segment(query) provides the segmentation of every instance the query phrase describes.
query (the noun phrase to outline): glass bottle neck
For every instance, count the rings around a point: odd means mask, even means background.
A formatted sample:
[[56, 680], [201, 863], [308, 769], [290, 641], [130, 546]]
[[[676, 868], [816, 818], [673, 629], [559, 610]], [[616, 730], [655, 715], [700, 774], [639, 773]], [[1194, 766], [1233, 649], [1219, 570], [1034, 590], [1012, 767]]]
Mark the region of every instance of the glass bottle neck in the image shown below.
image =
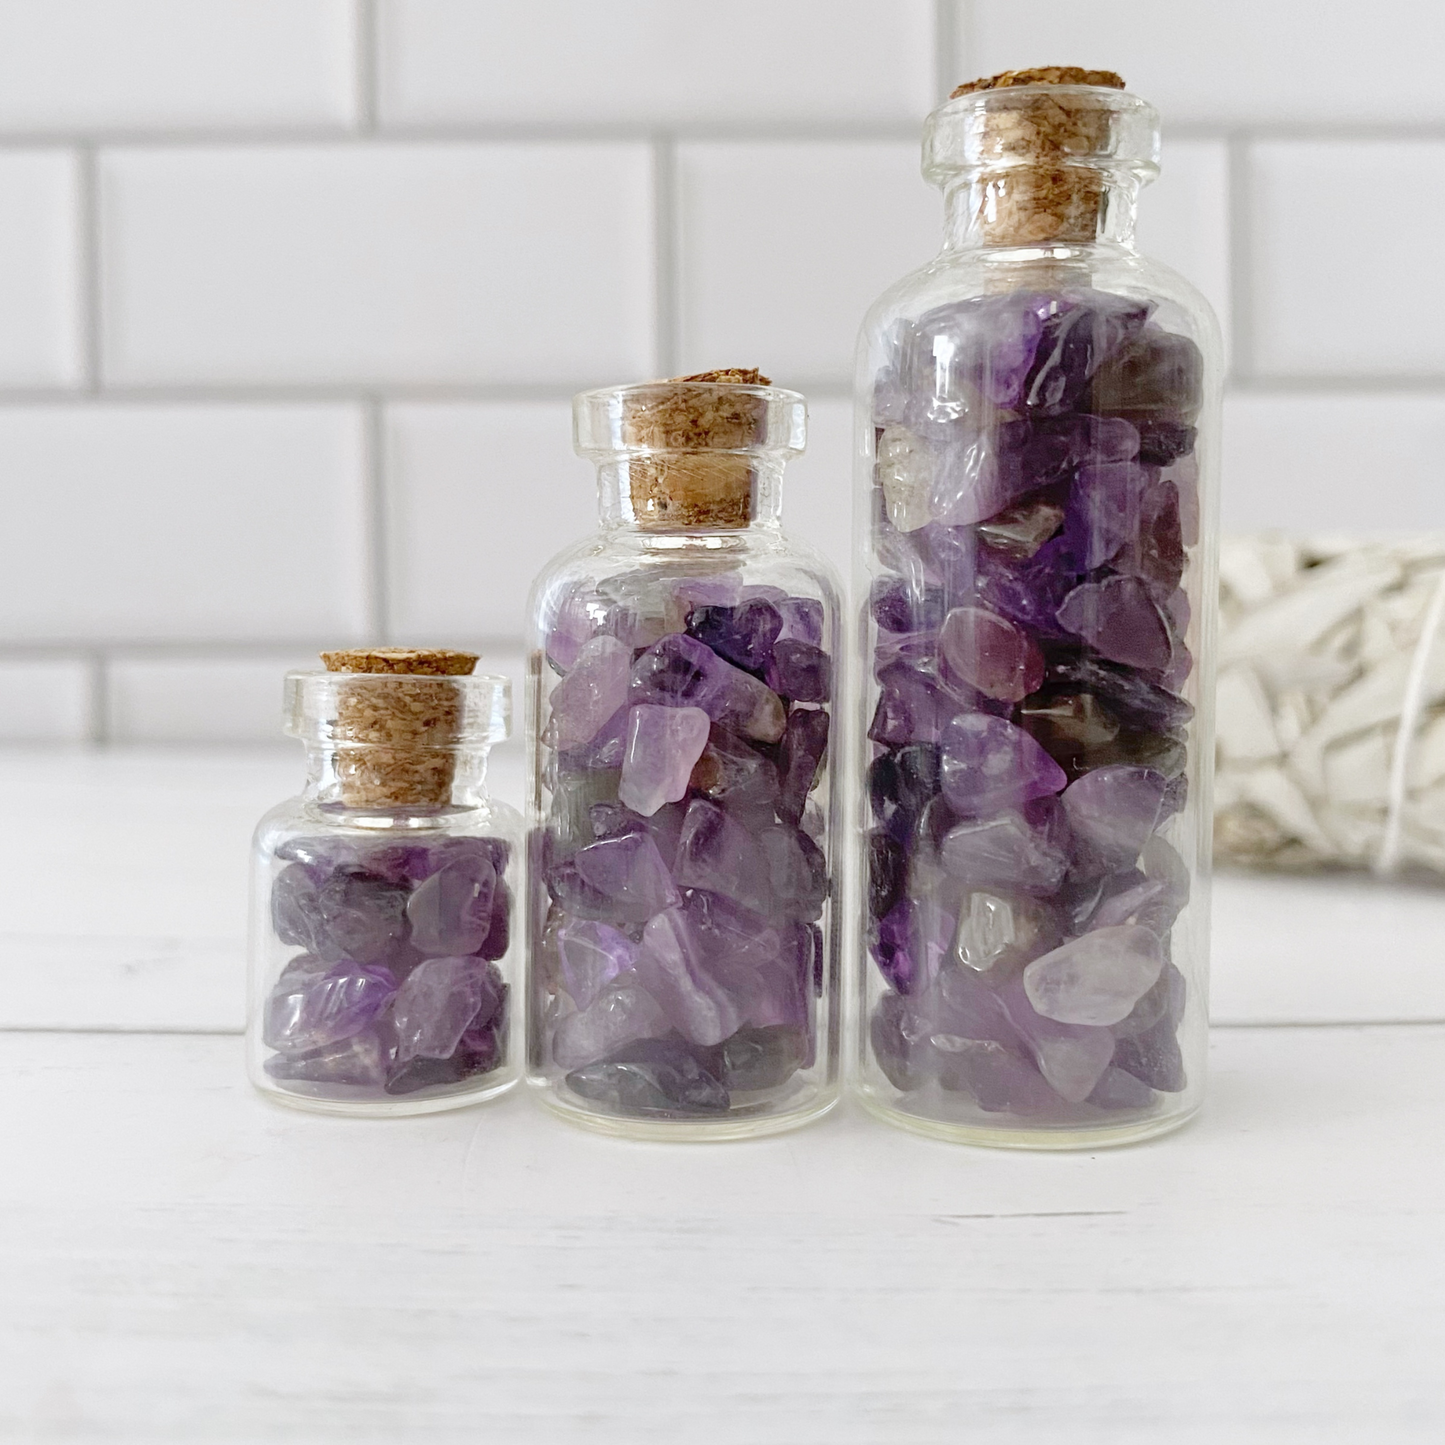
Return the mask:
[[605, 531], [627, 531], [653, 537], [710, 532], [741, 533], [756, 528], [777, 528], [781, 521], [783, 457], [756, 453], [735, 454], [742, 472], [735, 497], [722, 499], [722, 504], [713, 510], [696, 508], [675, 518], [645, 511], [648, 488], [638, 483], [633, 469], [650, 463], [652, 459], [635, 457], [604, 461], [598, 465], [598, 500], [600, 524]]
[[1040, 250], [1072, 249], [1102, 244], [1132, 250], [1141, 179], [1135, 174], [1087, 166], [1056, 168], [1010, 167], [962, 172], [945, 185], [944, 252], [1015, 249]]
[[[370, 744], [335, 743], [312, 740], [306, 744], [306, 778], [302, 800], [355, 825], [380, 828], [424, 828], [461, 810], [484, 806], [487, 801], [485, 782], [490, 745], [473, 745], [411, 750], [407, 759], [398, 759], [398, 750]], [[403, 802], [387, 796], [386, 779], [395, 775], [398, 760], [412, 777], [418, 774], [435, 784], [430, 802], [419, 802], [415, 789]]]

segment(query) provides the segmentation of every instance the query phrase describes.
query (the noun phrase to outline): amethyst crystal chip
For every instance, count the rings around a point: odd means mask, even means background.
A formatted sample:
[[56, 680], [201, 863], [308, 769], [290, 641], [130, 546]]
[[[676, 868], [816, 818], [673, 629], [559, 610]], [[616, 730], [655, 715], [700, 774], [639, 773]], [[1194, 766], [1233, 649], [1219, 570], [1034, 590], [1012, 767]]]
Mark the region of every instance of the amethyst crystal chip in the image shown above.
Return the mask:
[[709, 577], [684, 578], [667, 596], [618, 577], [598, 590], [626, 601], [636, 625], [620, 633], [632, 649], [624, 704], [572, 751], [552, 746], [543, 778], [552, 797], [548, 821], [536, 845], [536, 879], [547, 891], [540, 1047], [562, 1090], [603, 1110], [648, 1117], [700, 1117], [727, 1111], [731, 1097], [778, 1089], [814, 1062], [814, 993], [826, 968], [820, 927], [832, 890], [828, 859], [820, 846], [829, 799], [818, 787], [827, 755], [833, 682], [823, 603], [764, 585], [709, 586]]
[[403, 1063], [418, 1056], [439, 1059], [451, 1057], [469, 1026], [485, 1026], [498, 1014], [505, 996], [505, 985], [495, 965], [472, 957], [430, 958], [417, 965], [398, 990], [392, 1010], [392, 1023], [397, 1039], [397, 1060]]
[[942, 732], [941, 788], [950, 805], [961, 815], [979, 817], [1062, 791], [1068, 781], [1064, 772], [1029, 734], [1005, 720], [980, 713], [965, 713], [954, 718]]
[[512, 894], [500, 875], [510, 859], [510, 846], [500, 838], [459, 836], [394, 843], [332, 836], [291, 840], [277, 852], [297, 858], [278, 874], [272, 893], [272, 919], [277, 939], [287, 944], [304, 935], [316, 948], [291, 959], [271, 989], [262, 1009], [262, 1041], [277, 1052], [263, 1063], [267, 1075], [283, 1083], [343, 1089], [351, 1098], [409, 1093], [490, 1073], [504, 1061], [507, 1033], [507, 988], [495, 963], [509, 948]]
[[688, 915], [682, 909], [672, 909], [651, 918], [644, 932], [636, 970], [642, 986], [656, 999], [669, 1023], [691, 1042], [704, 1045], [716, 1045], [736, 1031], [743, 1021], [743, 1000], [710, 968], [703, 954], [702, 943]]
[[604, 923], [587, 920], [565, 922], [556, 932], [556, 944], [564, 987], [578, 1008], [585, 1010], [621, 975], [634, 969], [638, 954], [638, 945], [624, 933]]
[[676, 905], [680, 900], [674, 881], [652, 837], [647, 832], [605, 839], [580, 849], [570, 861], [582, 883], [606, 900], [618, 918], [641, 923], [662, 910]]
[[795, 708], [789, 715], [781, 750], [781, 778], [776, 810], [781, 821], [797, 824], [800, 820], [809, 795], [816, 786], [827, 751], [830, 727], [830, 714], [820, 709]]
[[1162, 672], [1169, 666], [1173, 653], [1173, 642], [1168, 622], [1139, 578], [1122, 574], [1097, 583], [1084, 583], [1070, 592], [1057, 611], [1058, 622], [1106, 659], [1148, 672]]
[[770, 662], [783, 625], [782, 615], [775, 605], [760, 598], [750, 598], [733, 607], [719, 606], [694, 608], [688, 620], [688, 634], [713, 650], [719, 656], [738, 667], [760, 676]]
[[1177, 693], [1192, 672], [1190, 599], [1183, 588], [1199, 536], [1194, 424], [1202, 402], [1202, 358], [1192, 342], [1158, 327], [1149, 302], [1084, 288], [1052, 294], [1028, 290], [952, 303], [894, 327], [874, 398], [879, 438], [873, 541], [882, 572], [869, 591], [877, 697], [867, 734], [874, 747], [867, 780], [875, 827], [867, 834], [869, 946], [886, 989], [871, 1009], [870, 1038], [877, 1068], [926, 1115], [943, 1108], [937, 1092], [960, 1095], [978, 1109], [1061, 1125], [1154, 1107], [1159, 1093], [1182, 1088], [1183, 978], [1168, 960], [1171, 929], [1189, 897], [1189, 871], [1159, 833], [1188, 798], [1193, 706]]
[[626, 1046], [607, 1059], [574, 1070], [566, 1075], [566, 1085], [572, 1092], [618, 1114], [665, 1118], [682, 1118], [717, 1115], [726, 1111], [730, 1103], [729, 1091], [682, 1040], [666, 1039], [646, 1039]]
[[663, 637], [637, 660], [632, 669], [630, 695], [633, 703], [654, 703], [665, 706], [702, 708], [710, 718], [751, 738], [767, 742], [778, 742], [784, 731], [787, 711], [778, 695], [752, 675], [728, 663], [698, 640], [676, 632]]
[[1039, 688], [1044, 674], [1044, 657], [1033, 639], [1015, 624], [981, 607], [959, 606], [948, 613], [939, 636], [939, 652], [953, 677], [988, 697], [1016, 703]]
[[768, 859], [754, 836], [723, 809], [703, 799], [696, 799], [689, 805], [679, 846], [676, 874], [677, 883], [685, 888], [698, 888], [722, 895], [743, 906], [765, 914], [772, 910], [773, 892]]
[[284, 970], [267, 1002], [263, 1026], [263, 1041], [272, 1048], [292, 1055], [316, 1050], [354, 1036], [369, 1026], [397, 991], [396, 979], [387, 968], [344, 961], [328, 968], [306, 957], [294, 961]]
[[570, 1069], [596, 1061], [637, 1040], [665, 1035], [669, 1030], [667, 1019], [655, 1000], [640, 985], [633, 973], [621, 976], [580, 1011], [566, 1015], [557, 1022], [551, 1034], [551, 1054], [559, 1066]]
[[1024, 989], [1033, 1008], [1045, 1018], [1068, 1024], [1107, 1025], [1120, 1023], [1159, 977], [1164, 965], [1158, 937], [1144, 927], [1125, 925], [1090, 931], [1028, 964], [1023, 973]]
[[1047, 898], [1058, 890], [1071, 860], [1052, 817], [1034, 818], [1013, 810], [982, 819], [960, 822], [943, 836], [938, 856], [947, 875], [973, 888], [1013, 890], [1036, 898]]
[[553, 691], [551, 697], [550, 741], [560, 750], [569, 751], [589, 742], [626, 701], [631, 661], [631, 649], [618, 639], [605, 635], [594, 639], [581, 648], [575, 664]]
[[931, 900], [903, 899], [880, 922], [870, 948], [880, 971], [894, 989], [905, 995], [923, 991], [932, 983], [950, 950], [956, 925], [955, 917]]
[[821, 648], [806, 641], [787, 639], [778, 641], [766, 670], [766, 682], [777, 694], [794, 702], [823, 703], [830, 699], [832, 690], [832, 664], [828, 654]]
[[420, 883], [406, 903], [406, 913], [410, 926], [409, 943], [421, 953], [434, 956], [468, 955], [482, 949], [492, 924], [493, 897], [497, 884], [496, 870], [489, 859], [474, 854], [456, 857]]
[[1162, 775], [1147, 768], [1117, 765], [1101, 767], [1083, 775], [1063, 792], [1062, 805], [1074, 836], [1105, 864], [1115, 867], [1132, 863], [1152, 835], [1160, 819], [1167, 782]]
[[679, 801], [686, 796], [689, 778], [708, 740], [710, 724], [707, 713], [695, 707], [671, 708], [643, 704], [630, 709], [626, 743], [617, 797], [625, 806], [644, 816], [651, 816], [666, 803]]
[[383, 962], [408, 933], [405, 910], [409, 891], [402, 885], [390, 884], [351, 867], [343, 866], [324, 881], [316, 891], [314, 906], [314, 941], [310, 950], [327, 961], [352, 960], [362, 963]]

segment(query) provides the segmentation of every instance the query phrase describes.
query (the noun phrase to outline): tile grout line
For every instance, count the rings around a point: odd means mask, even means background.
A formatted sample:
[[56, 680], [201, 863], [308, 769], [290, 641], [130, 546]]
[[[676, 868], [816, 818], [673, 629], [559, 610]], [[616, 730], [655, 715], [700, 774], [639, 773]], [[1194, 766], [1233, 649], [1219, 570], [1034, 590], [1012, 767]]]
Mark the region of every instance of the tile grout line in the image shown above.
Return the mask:
[[[569, 401], [578, 390], [603, 384], [616, 377], [582, 376], [553, 383], [407, 383], [359, 385], [348, 383], [264, 383], [105, 385], [101, 394], [76, 387], [0, 387], [0, 410], [9, 407], [91, 405], [100, 400], [135, 404], [301, 406], [335, 403], [450, 402], [489, 404]], [[1439, 396], [1445, 389], [1445, 371], [1389, 374], [1235, 373], [1229, 379], [1225, 393], [1297, 395], [1345, 393]], [[849, 400], [851, 393], [847, 378], [792, 377], [787, 382], [820, 399]], [[1231, 274], [1236, 269], [1231, 255]]]
[[[334, 146], [339, 149], [369, 144], [427, 145], [574, 144], [587, 147], [621, 143], [647, 145], [656, 135], [655, 129], [640, 123], [600, 124], [584, 128], [575, 124], [462, 123], [442, 124], [385, 122], [376, 116], [373, 130], [331, 122], [307, 126], [264, 125], [162, 130], [89, 128], [83, 131], [16, 131], [0, 134], [0, 151], [90, 148], [164, 149]], [[1348, 144], [1364, 143], [1445, 142], [1445, 123], [1275, 123], [1193, 119], [1166, 119], [1170, 136], [1208, 140], [1234, 136], [1249, 142]], [[918, 121], [824, 119], [752, 124], [719, 120], [672, 126], [670, 133], [680, 142], [707, 142], [852, 144], [871, 141], [917, 141]], [[966, 10], [948, 26], [960, 51], [971, 50]], [[353, 78], [353, 95], [361, 81]]]
[[103, 746], [110, 742], [110, 689], [109, 660], [103, 647], [92, 650], [88, 658], [88, 684], [86, 742], [94, 746]]
[[83, 144], [75, 151], [78, 168], [76, 206], [79, 312], [83, 391], [94, 398], [102, 388], [101, 302], [101, 264], [98, 161], [97, 148], [92, 144]]
[[675, 375], [679, 369], [680, 344], [679, 269], [680, 264], [679, 219], [677, 205], [677, 151], [674, 137], [669, 133], [659, 133], [652, 140], [652, 159], [655, 365], [658, 376]]
[[[310, 654], [336, 643], [335, 634], [317, 634], [307, 638], [291, 639], [132, 639], [117, 637], [0, 641], [0, 661], [31, 661], [42, 659], [89, 662], [99, 659], [110, 667], [122, 661], [151, 661], [167, 659], [211, 663], [219, 661], [269, 661], [275, 654]], [[521, 633], [465, 633], [465, 640], [494, 647], [521, 646]]]
[[1252, 300], [1252, 205], [1249, 143], [1244, 133], [1236, 132], [1226, 138], [1227, 174], [1227, 252], [1230, 322], [1230, 352], [1226, 385], [1249, 387], [1256, 379], [1256, 342]]
[[384, 416], [382, 399], [373, 394], [365, 399], [363, 416], [362, 482], [364, 489], [365, 545], [364, 573], [366, 581], [366, 626], [368, 641], [384, 643], [389, 641], [391, 629], [388, 557], [388, 481], [384, 450]]
[[377, 77], [379, 54], [376, 0], [354, 0], [353, 19], [355, 101], [358, 134], [367, 137], [375, 136], [378, 126], [378, 93]]

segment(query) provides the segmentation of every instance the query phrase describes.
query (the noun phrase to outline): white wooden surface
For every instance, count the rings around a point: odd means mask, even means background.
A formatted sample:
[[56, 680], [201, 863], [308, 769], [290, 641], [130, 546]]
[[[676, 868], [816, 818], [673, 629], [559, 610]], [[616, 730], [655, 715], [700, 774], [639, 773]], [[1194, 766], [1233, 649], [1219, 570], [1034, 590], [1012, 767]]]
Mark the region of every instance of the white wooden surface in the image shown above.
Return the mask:
[[848, 1106], [800, 1134], [733, 1147], [625, 1145], [571, 1132], [517, 1095], [480, 1110], [382, 1123], [317, 1119], [266, 1105], [243, 1082], [238, 1027], [245, 840], [255, 816], [294, 785], [296, 758], [275, 754], [0, 755], [0, 1442], [435, 1442], [909, 1445], [920, 1442], [1436, 1442], [1444, 1436], [1445, 1070], [1445, 895], [1354, 884], [1224, 879], [1216, 894], [1217, 981], [1210, 1098], [1203, 1116], [1171, 1139], [1100, 1155], [1020, 1156], [952, 1148], [887, 1130]]

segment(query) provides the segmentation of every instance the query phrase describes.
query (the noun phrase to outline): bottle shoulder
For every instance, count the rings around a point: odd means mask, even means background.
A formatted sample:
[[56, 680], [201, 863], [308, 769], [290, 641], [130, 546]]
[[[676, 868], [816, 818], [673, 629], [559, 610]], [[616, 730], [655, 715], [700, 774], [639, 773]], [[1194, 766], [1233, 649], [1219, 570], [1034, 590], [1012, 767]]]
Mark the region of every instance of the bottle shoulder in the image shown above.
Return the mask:
[[[944, 251], [897, 280], [880, 295], [866, 314], [861, 328], [860, 350], [889, 335], [900, 322], [910, 322], [933, 308], [1013, 289], [1037, 289], [1041, 258], [1035, 251], [1015, 253], [983, 250]], [[1086, 287], [1153, 301], [1173, 316], [1175, 329], [1202, 336], [1218, 333], [1218, 319], [1210, 302], [1191, 281], [1157, 258], [1124, 245], [1097, 244], [1070, 249], [1068, 254], [1045, 258], [1059, 290]]]

